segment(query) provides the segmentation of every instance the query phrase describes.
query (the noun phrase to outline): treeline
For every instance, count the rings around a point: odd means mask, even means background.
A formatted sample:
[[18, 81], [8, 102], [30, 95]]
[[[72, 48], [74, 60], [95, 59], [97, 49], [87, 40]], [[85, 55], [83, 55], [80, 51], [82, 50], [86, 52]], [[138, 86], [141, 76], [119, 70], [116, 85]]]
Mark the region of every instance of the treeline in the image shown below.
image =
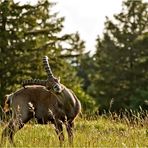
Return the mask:
[[79, 33], [63, 34], [62, 31], [64, 27], [64, 17], [59, 17], [57, 13], [52, 13], [52, 8], [55, 4], [47, 0], [40, 1], [35, 5], [28, 4], [22, 5], [11, 0], [2, 0], [0, 3], [0, 100], [2, 105], [4, 95], [16, 90], [21, 87], [22, 80], [34, 78], [45, 79], [46, 75], [42, 63], [42, 57], [46, 54], [49, 58], [49, 62], [56, 77], [60, 76], [61, 82], [73, 90], [82, 102], [83, 110], [87, 112], [94, 112], [98, 110], [107, 110], [118, 111], [122, 108], [133, 109], [138, 109], [140, 105], [144, 109], [148, 109], [148, 5], [140, 0], [138, 1], [134, 1], [128, 0], [124, 2], [122, 12], [114, 16], [114, 20], [106, 19], [103, 37], [97, 37], [96, 44], [96, 50], [94, 54], [86, 53], [85, 42], [80, 37]]
[[62, 34], [63, 25], [64, 21], [64, 17], [58, 17], [58, 13], [52, 13], [52, 7], [55, 5], [48, 0], [39, 1], [36, 5], [32, 5], [28, 4], [23, 5], [16, 3], [12, 0], [4, 0], [0, 2], [0, 77], [1, 75], [0, 84], [0, 91], [1, 105], [3, 102], [2, 97], [3, 99], [4, 95], [15, 91], [22, 86], [22, 81], [28, 79], [46, 79], [47, 76], [43, 67], [42, 60], [43, 56], [47, 55], [49, 58], [49, 62], [54, 74], [61, 77], [61, 82], [67, 86], [75, 91], [77, 95], [80, 99], [83, 105], [85, 110], [88, 108], [84, 107], [87, 105], [89, 109], [94, 107], [95, 101], [87, 94], [82, 90], [81, 86], [82, 78], [77, 77], [77, 73], [76, 68], [80, 59], [84, 52], [85, 48], [84, 42], [80, 38], [79, 33], [66, 34]]

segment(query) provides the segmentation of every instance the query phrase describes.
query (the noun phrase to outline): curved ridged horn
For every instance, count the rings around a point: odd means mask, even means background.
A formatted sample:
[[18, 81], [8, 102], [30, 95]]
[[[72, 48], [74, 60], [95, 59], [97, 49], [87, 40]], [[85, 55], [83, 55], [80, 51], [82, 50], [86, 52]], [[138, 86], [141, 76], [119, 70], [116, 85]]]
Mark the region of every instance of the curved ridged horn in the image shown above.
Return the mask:
[[50, 67], [48, 60], [48, 58], [49, 57], [45, 56], [43, 58], [43, 64], [46, 72], [48, 76], [48, 79], [54, 78], [53, 74]]
[[47, 82], [46, 80], [32, 79], [30, 80], [25, 80], [21, 83], [23, 83], [23, 87], [25, 87], [27, 85], [39, 85], [46, 86]]

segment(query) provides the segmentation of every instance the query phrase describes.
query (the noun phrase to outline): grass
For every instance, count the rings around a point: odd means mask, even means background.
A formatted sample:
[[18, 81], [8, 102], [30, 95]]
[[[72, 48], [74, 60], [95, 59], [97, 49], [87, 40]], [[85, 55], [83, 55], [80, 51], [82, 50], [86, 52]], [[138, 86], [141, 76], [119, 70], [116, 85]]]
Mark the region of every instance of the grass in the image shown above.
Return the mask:
[[[119, 117], [112, 116], [106, 117], [108, 116], [98, 116], [94, 117], [90, 117], [88, 118], [84, 117], [76, 119], [75, 123], [74, 136], [75, 134], [74, 143], [74, 147], [148, 147], [148, 119], [143, 120], [141, 119], [137, 120], [137, 118], [135, 118], [135, 122], [131, 122], [128, 118], [123, 117], [125, 118], [120, 119]], [[14, 139], [17, 147], [59, 147], [59, 144], [57, 136], [52, 125], [41, 125], [30, 123], [32, 124], [26, 124], [24, 128], [17, 132]], [[64, 127], [65, 141], [62, 147], [69, 147], [65, 128]], [[11, 147], [11, 146], [8, 142], [3, 146], [6, 147]], [[1, 124], [0, 129], [0, 134], [1, 134], [3, 127]]]

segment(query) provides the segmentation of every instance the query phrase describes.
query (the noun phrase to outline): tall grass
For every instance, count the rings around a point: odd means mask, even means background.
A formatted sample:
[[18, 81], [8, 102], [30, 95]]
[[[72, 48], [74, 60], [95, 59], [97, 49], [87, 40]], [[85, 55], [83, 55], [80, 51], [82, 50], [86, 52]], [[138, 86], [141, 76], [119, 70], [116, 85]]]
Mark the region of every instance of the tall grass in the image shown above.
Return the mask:
[[[75, 137], [74, 139], [74, 143], [73, 147], [148, 147], [148, 114], [145, 115], [145, 118], [142, 117], [142, 113], [138, 112], [137, 113], [133, 111], [127, 111], [121, 116], [114, 113], [110, 113], [110, 115], [103, 114], [105, 115], [101, 116], [82, 116], [82, 118], [77, 118], [75, 122], [75, 126], [74, 133]], [[25, 127], [16, 133], [14, 140], [17, 147], [59, 147], [59, 143], [58, 138], [56, 134], [52, 125], [40, 125], [36, 124], [33, 122], [26, 124]], [[62, 147], [69, 147], [66, 130], [64, 127], [65, 141]], [[8, 142], [2, 147], [11, 147], [11, 146]], [[0, 133], [1, 133], [3, 128], [5, 127], [1, 123], [0, 129]]]

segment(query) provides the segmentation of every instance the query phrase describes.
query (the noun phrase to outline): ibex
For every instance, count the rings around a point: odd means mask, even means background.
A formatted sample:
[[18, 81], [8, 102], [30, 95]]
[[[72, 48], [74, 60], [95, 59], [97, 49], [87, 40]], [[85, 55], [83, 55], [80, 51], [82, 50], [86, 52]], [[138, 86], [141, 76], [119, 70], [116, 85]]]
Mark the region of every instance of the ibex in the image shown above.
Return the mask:
[[[5, 105], [4, 107], [4, 111], [6, 111], [11, 108], [12, 110], [12, 117], [8, 124], [5, 128], [2, 133], [2, 143], [4, 139], [4, 138], [8, 136], [10, 143], [14, 144], [13, 138], [15, 133], [24, 126], [24, 124], [34, 117], [36, 118], [37, 122], [41, 124], [45, 124], [49, 122], [53, 123], [55, 127], [55, 129], [60, 141], [60, 145], [64, 141], [64, 137], [62, 124], [65, 123], [68, 134], [69, 142], [72, 143], [73, 139], [73, 132], [74, 120], [76, 116], [77, 116], [81, 109], [81, 105], [79, 101], [73, 92], [69, 89], [60, 83], [53, 75], [48, 63], [47, 57], [46, 56], [43, 60], [43, 61], [45, 68], [46, 71], [48, 75], [48, 79], [46, 80], [34, 80], [24, 81], [23, 86], [24, 87], [17, 91], [7, 96], [6, 97]], [[28, 85], [34, 85], [32, 86], [26, 86]]]

